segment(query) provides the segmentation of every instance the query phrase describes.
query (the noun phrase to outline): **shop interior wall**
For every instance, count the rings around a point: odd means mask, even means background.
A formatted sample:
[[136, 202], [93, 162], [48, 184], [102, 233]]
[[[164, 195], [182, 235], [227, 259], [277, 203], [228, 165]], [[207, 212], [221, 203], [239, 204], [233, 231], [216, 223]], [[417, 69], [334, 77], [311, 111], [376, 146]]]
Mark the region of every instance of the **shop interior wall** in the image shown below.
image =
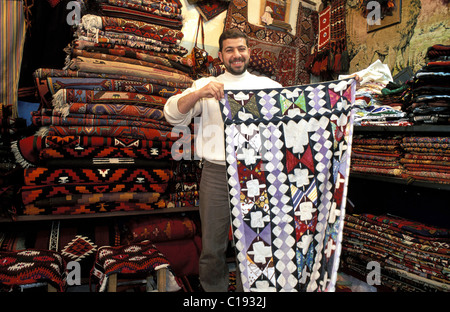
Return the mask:
[[425, 57], [427, 48], [435, 44], [450, 45], [450, 7], [449, 0], [401, 0], [401, 23], [367, 33], [367, 19], [362, 15], [359, 0], [347, 0], [347, 24], [348, 46], [351, 61], [350, 72], [355, 72], [366, 68], [378, 59], [388, 65], [393, 75], [409, 66], [415, 74], [425, 63]]
[[[182, 31], [184, 35], [181, 45], [190, 51], [191, 51], [194, 46], [199, 14], [195, 6], [188, 3], [188, 0], [181, 0], [183, 6], [182, 11], [184, 19], [184, 23]], [[224, 21], [226, 17], [226, 12], [222, 12], [221, 14], [208, 21], [206, 21], [204, 25], [205, 29], [205, 48], [210, 55], [215, 58], [218, 57], [218, 39], [223, 30], [224, 25]], [[260, 17], [261, 15], [261, 6], [264, 1], [262, 0], [248, 0], [248, 7], [251, 8], [248, 13], [248, 18], [250, 23], [258, 25], [261, 25]], [[291, 0], [290, 8], [289, 21], [293, 29], [292, 34], [295, 34], [295, 24], [296, 24], [298, 8], [300, 0]], [[201, 40], [199, 39], [198, 44], [201, 48]], [[320, 0], [315, 0], [315, 2], [320, 2]]]

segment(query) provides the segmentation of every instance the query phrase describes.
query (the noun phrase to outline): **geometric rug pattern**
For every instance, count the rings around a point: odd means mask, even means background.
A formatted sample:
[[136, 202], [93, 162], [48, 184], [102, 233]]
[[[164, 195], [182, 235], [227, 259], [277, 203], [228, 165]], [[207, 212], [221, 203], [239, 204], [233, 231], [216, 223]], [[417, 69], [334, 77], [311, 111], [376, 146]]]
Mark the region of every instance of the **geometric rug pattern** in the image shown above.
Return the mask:
[[226, 90], [226, 94], [220, 105], [225, 128], [226, 162], [233, 234], [244, 291], [334, 291], [340, 255], [349, 171], [353, 124], [352, 105], [354, 101], [355, 81], [351, 79], [282, 88], [255, 90]]

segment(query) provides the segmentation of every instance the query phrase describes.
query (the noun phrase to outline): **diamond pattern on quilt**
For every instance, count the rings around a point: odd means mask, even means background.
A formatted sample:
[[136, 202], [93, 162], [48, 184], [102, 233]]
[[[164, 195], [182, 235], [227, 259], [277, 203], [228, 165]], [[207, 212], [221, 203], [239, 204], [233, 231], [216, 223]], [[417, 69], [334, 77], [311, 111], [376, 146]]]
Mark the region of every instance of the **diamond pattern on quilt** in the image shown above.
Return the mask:
[[228, 91], [226, 97], [220, 102], [225, 128], [225, 148], [233, 232], [244, 291], [333, 291], [339, 262], [343, 220], [345, 214], [346, 192], [350, 161], [352, 127], [353, 121], [351, 111], [354, 95], [355, 82], [351, 79], [303, 86], [258, 90]]

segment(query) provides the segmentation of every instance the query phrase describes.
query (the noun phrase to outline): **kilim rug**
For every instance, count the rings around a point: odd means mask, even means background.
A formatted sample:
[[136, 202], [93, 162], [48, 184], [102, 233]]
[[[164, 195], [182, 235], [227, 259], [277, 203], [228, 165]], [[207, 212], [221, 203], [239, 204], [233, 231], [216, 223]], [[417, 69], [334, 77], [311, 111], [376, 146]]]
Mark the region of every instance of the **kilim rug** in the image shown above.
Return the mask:
[[65, 280], [65, 262], [60, 253], [47, 250], [27, 249], [22, 251], [4, 252], [0, 252], [0, 285], [8, 285], [12, 286], [17, 285], [25, 285], [45, 281], [55, 286], [59, 291], [63, 291], [66, 285]]
[[226, 160], [233, 231], [244, 291], [334, 291], [340, 254], [349, 170], [353, 123], [352, 104], [354, 100], [355, 80], [342, 80], [309, 85], [260, 90], [228, 91], [220, 104], [225, 125]]
[[167, 285], [167, 291], [176, 291], [180, 289], [173, 274], [168, 261], [150, 241], [143, 241], [143, 242], [127, 245], [118, 246], [114, 247], [106, 246], [99, 248], [94, 266], [91, 271], [91, 279], [97, 283], [97, 290], [101, 291], [105, 291], [107, 287], [107, 283], [110, 275], [115, 273], [120, 274], [149, 274], [160, 269], [168, 268]]

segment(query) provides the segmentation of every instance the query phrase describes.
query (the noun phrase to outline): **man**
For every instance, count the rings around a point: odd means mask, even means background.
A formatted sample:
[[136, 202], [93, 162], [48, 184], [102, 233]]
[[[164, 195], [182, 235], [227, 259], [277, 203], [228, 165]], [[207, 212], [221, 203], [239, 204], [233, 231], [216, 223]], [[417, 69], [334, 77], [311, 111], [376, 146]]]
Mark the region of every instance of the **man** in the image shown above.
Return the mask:
[[218, 101], [224, 97], [224, 90], [235, 90], [273, 88], [282, 87], [282, 85], [266, 77], [255, 76], [247, 71], [250, 55], [247, 36], [237, 29], [224, 31], [219, 39], [219, 57], [226, 69], [225, 73], [217, 77], [201, 78], [194, 82], [191, 88], [186, 89], [183, 93], [169, 98], [164, 109], [166, 120], [173, 125], [189, 125], [194, 117], [200, 116], [199, 129], [195, 144], [197, 155], [203, 159], [203, 167], [199, 193], [200, 203], [199, 209], [202, 228], [202, 250], [199, 262], [199, 273], [201, 285], [205, 291], [227, 291], [228, 287], [229, 275], [225, 256], [228, 243], [228, 235], [230, 227], [230, 212], [225, 161], [224, 126]]

